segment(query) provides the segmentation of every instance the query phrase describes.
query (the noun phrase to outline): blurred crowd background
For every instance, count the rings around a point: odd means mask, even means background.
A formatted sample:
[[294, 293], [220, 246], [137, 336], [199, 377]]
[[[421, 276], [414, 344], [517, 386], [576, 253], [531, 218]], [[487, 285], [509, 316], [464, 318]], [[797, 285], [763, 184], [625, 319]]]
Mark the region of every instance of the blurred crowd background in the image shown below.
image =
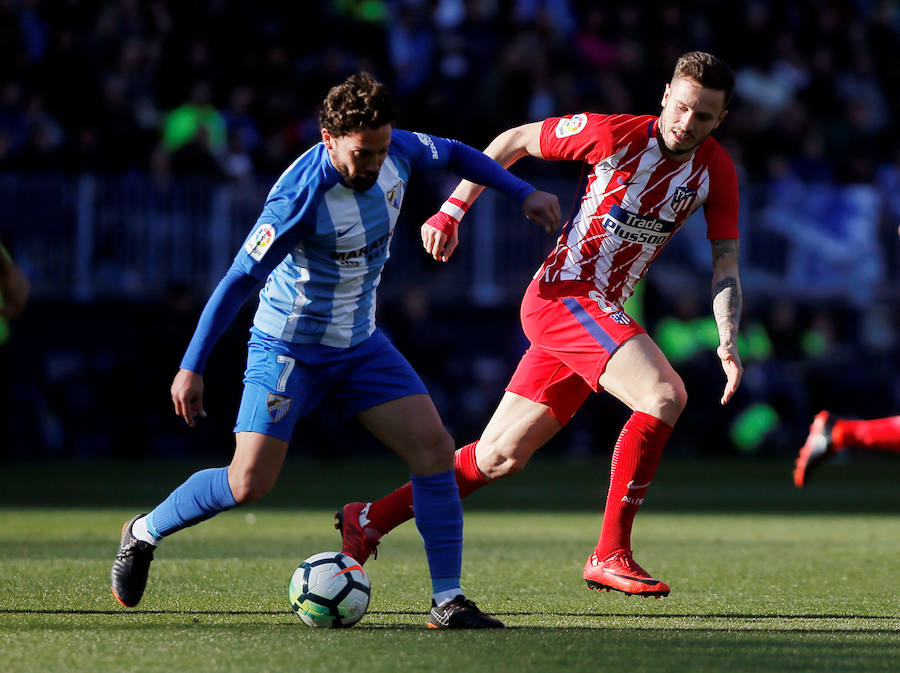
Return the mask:
[[[4, 406], [2, 458], [191, 456], [202, 452], [230, 454], [251, 305], [219, 345], [207, 369], [207, 422], [191, 433], [175, 422], [167, 391], [204, 301], [255, 220], [271, 182], [318, 137], [317, 106], [331, 86], [363, 68], [391, 85], [401, 114], [397, 126], [449, 136], [480, 148], [511, 125], [577, 112], [654, 114], [677, 57], [690, 49], [712, 51], [734, 67], [738, 84], [728, 118], [714, 134], [736, 161], [741, 179], [745, 381], [728, 409], [717, 405], [724, 381], [715, 354], [715, 328], [709, 316], [709, 255], [702, 218], [683, 228], [629, 306], [660, 344], [687, 382], [690, 405], [672, 441], [672, 453], [794, 455], [815, 412], [824, 407], [849, 416], [894, 415], [900, 407], [898, 316], [900, 269], [900, 1], [880, 0], [596, 3], [582, 0], [334, 0], [311, 3], [264, 0], [0, 0], [0, 237], [31, 278], [34, 297], [25, 316], [1, 329]], [[477, 437], [525, 345], [517, 320], [517, 298], [552, 243], [523, 220], [515, 205], [487, 194], [465, 220], [462, 247], [445, 269], [416, 250], [419, 224], [437, 208], [455, 182], [451, 175], [417, 177], [407, 198], [380, 295], [381, 322], [426, 380], [446, 421], [461, 444]], [[613, 400], [597, 397], [547, 451], [574, 456], [608, 453], [627, 412]], [[299, 449], [327, 457], [373, 448], [358, 430], [336, 433], [343, 420], [329, 410], [300, 424], [295, 441]], [[524, 159], [514, 171], [571, 203], [579, 168]]]

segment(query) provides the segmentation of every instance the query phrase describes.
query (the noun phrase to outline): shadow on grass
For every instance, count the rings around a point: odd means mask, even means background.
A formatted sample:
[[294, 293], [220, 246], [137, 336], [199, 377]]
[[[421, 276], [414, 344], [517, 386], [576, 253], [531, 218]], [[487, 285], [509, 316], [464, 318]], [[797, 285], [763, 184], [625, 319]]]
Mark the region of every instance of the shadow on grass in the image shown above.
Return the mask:
[[[602, 617], [655, 619], [766, 619], [802, 620], [819, 619], [858, 620], [894, 620], [900, 622], [900, 617], [893, 615], [814, 614], [752, 614], [730, 613], [665, 613], [653, 614], [593, 612], [540, 611], [538, 612], [496, 612], [505, 616], [515, 616], [532, 617], [537, 616], [560, 617]], [[0, 614], [128, 614], [133, 615], [144, 614], [157, 615], [161, 614], [186, 615], [272, 615], [292, 614], [287, 610], [185, 610], [125, 609], [114, 607], [107, 609], [0, 609]], [[396, 610], [370, 610], [365, 614], [376, 615], [405, 615], [414, 616], [427, 614], [427, 612]]]
[[[801, 623], [813, 620], [851, 621], [885, 621], [894, 628], [874, 629], [865, 629], [865, 633], [882, 634], [895, 634], [900, 623], [900, 618], [894, 615], [812, 614], [757, 614], [725, 613], [703, 614], [677, 613], [649, 614], [548, 611], [533, 612], [503, 612], [491, 613], [501, 617], [586, 618], [592, 619], [631, 618], [637, 621], [662, 622], [677, 619], [688, 619], [700, 622], [714, 620], [749, 620], [791, 622]], [[236, 616], [276, 616], [291, 615], [289, 611], [277, 610], [126, 610], [117, 608], [102, 609], [0, 609], [0, 614], [35, 615], [127, 615], [131, 616], [150, 615], [173, 615], [197, 617]], [[366, 614], [374, 616], [404, 616], [413, 619], [423, 619], [428, 613], [399, 610], [372, 610]], [[808, 633], [833, 632], [835, 629], [811, 628], [799, 628], [791, 626], [785, 630]], [[521, 629], [596, 628], [591, 626], [557, 627], [529, 626], [515, 626]], [[693, 628], [677, 629], [678, 630], [697, 631], [722, 631], [728, 628]], [[367, 625], [376, 628], [404, 628], [408, 625]], [[630, 627], [642, 630], [651, 630], [658, 627]], [[672, 625], [665, 625], [666, 630], [672, 630]]]

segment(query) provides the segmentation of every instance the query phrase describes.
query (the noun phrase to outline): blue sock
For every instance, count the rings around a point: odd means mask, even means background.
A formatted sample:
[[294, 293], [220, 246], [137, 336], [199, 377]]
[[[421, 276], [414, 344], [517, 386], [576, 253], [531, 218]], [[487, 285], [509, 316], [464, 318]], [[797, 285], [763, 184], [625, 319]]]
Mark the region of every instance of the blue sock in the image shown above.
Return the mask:
[[228, 483], [227, 467], [202, 470], [195, 473], [179, 486], [161, 503], [147, 515], [147, 527], [151, 535], [158, 540], [165, 536], [208, 519], [220, 512], [233, 508], [237, 505]]
[[416, 525], [424, 541], [434, 593], [459, 586], [461, 571], [461, 564], [463, 537], [463, 514], [454, 472], [450, 471], [427, 476], [411, 476], [415, 519]]

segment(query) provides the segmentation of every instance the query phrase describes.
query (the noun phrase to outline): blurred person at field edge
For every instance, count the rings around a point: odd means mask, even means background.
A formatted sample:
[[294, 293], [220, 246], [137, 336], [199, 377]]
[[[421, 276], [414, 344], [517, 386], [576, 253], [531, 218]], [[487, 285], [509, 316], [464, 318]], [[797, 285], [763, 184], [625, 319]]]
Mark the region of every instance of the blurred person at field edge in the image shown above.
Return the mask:
[[11, 319], [20, 316], [24, 310], [28, 300], [31, 286], [27, 277], [14, 261], [2, 242], [0, 242], [0, 316]]
[[[712, 307], [718, 333], [717, 353], [727, 380], [719, 402], [726, 404], [737, 390], [743, 371], [737, 344], [742, 298], [738, 264], [738, 181], [733, 161], [710, 133], [725, 119], [735, 82], [730, 66], [709, 53], [691, 52], [680, 57], [662, 97], [660, 115], [576, 114], [528, 124], [501, 133], [484, 151], [507, 167], [524, 156], [584, 162], [583, 196], [555, 246], [526, 291], [521, 310], [522, 327], [531, 342], [480, 440], [456, 451], [456, 477], [461, 496], [522, 469], [532, 455], [565, 426], [591, 393], [606, 390], [633, 411], [616, 442], [601, 535], [583, 570], [588, 587], [656, 597], [669, 595], [669, 585], [651, 576], [633, 560], [631, 544], [632, 523], [654, 477], [664, 447], [687, 402], [684, 383], [646, 331], [622, 307], [634, 287], [671, 238], [693, 212], [703, 205], [712, 254]], [[375, 550], [381, 536], [412, 517], [410, 484], [379, 500], [346, 504], [336, 515], [344, 550], [362, 563]], [[457, 224], [483, 189], [463, 181], [440, 210], [421, 227], [424, 247], [436, 260], [447, 261], [457, 245]]]
[[10, 435], [12, 426], [10, 422], [13, 412], [10, 405], [12, 398], [8, 396], [12, 389], [11, 366], [11, 353], [8, 345], [11, 335], [7, 321], [21, 316], [29, 299], [31, 285], [26, 275], [14, 261], [4, 245], [0, 240], [0, 458], [13, 454], [13, 441]]
[[807, 484], [813, 470], [826, 460], [847, 449], [861, 449], [896, 454], [900, 454], [900, 416], [863, 420], [853, 420], [837, 417], [826, 409], [815, 415], [808, 437], [796, 457], [793, 478], [796, 487], [801, 488]]
[[410, 176], [415, 171], [448, 167], [460, 175], [482, 181], [521, 202], [524, 213], [550, 231], [560, 222], [559, 200], [510, 174], [488, 156], [458, 141], [392, 128], [395, 115], [392, 99], [385, 86], [363, 72], [330, 89], [319, 116], [321, 140], [294, 161], [274, 184], [254, 228], [206, 304], [171, 387], [176, 414], [194, 427], [197, 416], [205, 417], [203, 372], [209, 353], [258, 284], [265, 280], [251, 332], [243, 394], [235, 427], [235, 450], [230, 466], [197, 471], [147, 514], [140, 514], [126, 522], [110, 576], [113, 595], [124, 607], [135, 607], [141, 600], [156, 547], [164, 538], [226, 510], [255, 501], [272, 489], [284, 462], [294, 427], [302, 417], [329, 402], [353, 418], [409, 463], [416, 494], [416, 522], [423, 538], [432, 580], [431, 628], [496, 628], [504, 625], [483, 613], [460, 589], [462, 546], [462, 511], [453, 471], [453, 444], [420, 378], [375, 323], [376, 291]]
[[168, 113], [163, 123], [162, 132], [162, 146], [172, 154], [183, 146], [195, 140], [202, 129], [205, 133], [205, 142], [209, 147], [211, 152], [216, 155], [224, 151], [226, 144], [226, 124], [225, 119], [212, 103], [212, 87], [206, 80], [199, 80], [192, 86], [189, 100]]

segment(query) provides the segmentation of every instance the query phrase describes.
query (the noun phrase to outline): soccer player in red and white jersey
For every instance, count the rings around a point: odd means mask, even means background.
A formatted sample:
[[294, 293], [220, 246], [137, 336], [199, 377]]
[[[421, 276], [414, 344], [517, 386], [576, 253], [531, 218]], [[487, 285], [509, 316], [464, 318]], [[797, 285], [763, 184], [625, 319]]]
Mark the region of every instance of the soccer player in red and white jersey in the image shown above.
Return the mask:
[[[559, 239], [526, 291], [521, 308], [521, 323], [530, 343], [480, 439], [456, 451], [456, 477], [462, 497], [483, 485], [521, 470], [533, 454], [566, 424], [591, 392], [606, 390], [633, 410], [614, 447], [609, 489], [600, 537], [583, 568], [588, 587], [647, 596], [667, 596], [671, 588], [645, 571], [633, 560], [630, 537], [633, 521], [652, 481], [667, 440], [687, 401], [683, 381], [642, 327], [623, 310], [623, 303], [672, 236], [695, 210], [703, 206], [713, 258], [712, 306], [721, 341], [717, 350], [726, 378], [721, 404], [727, 403], [739, 385], [743, 370], [736, 345], [742, 299], [738, 268], [738, 188], [735, 168], [728, 154], [709, 134], [725, 119], [735, 80], [729, 65], [707, 53], [693, 52], [681, 56], [663, 95], [660, 116], [577, 114], [519, 126], [500, 134], [484, 152], [506, 167], [527, 155], [550, 160], [579, 161], [585, 163], [583, 192]], [[336, 515], [344, 551], [363, 563], [374, 550], [381, 536], [411, 517], [411, 492], [408, 484], [378, 501], [345, 505]], [[456, 225], [483, 188], [463, 180], [439, 212], [421, 228], [425, 249], [436, 259], [447, 261], [457, 244]]]

